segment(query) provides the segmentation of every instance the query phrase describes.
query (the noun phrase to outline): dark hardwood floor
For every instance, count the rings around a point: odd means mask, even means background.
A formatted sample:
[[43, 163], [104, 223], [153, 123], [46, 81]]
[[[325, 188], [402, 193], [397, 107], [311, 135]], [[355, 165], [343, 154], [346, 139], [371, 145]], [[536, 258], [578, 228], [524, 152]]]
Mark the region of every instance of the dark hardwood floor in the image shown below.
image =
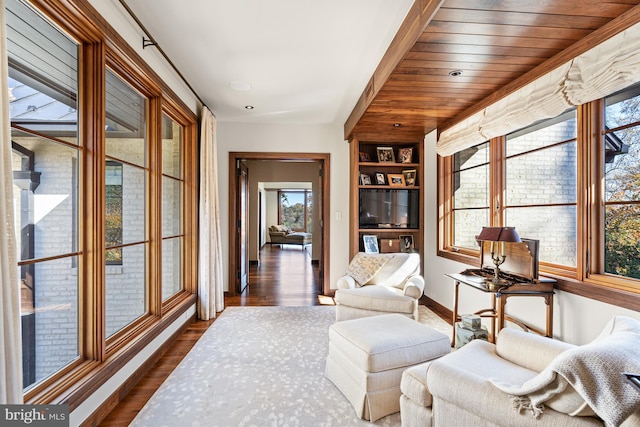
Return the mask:
[[[241, 296], [225, 297], [225, 306], [303, 306], [334, 303], [332, 298], [319, 295], [320, 282], [318, 266], [311, 263], [310, 246], [303, 250], [300, 246], [288, 245], [282, 247], [266, 245], [260, 252], [260, 266], [250, 266], [249, 287]], [[210, 325], [216, 320], [207, 321], [195, 321], [165, 353], [151, 370], [143, 376], [140, 380], [124, 398], [98, 425], [106, 427], [127, 427], [148, 400], [180, 362]]]

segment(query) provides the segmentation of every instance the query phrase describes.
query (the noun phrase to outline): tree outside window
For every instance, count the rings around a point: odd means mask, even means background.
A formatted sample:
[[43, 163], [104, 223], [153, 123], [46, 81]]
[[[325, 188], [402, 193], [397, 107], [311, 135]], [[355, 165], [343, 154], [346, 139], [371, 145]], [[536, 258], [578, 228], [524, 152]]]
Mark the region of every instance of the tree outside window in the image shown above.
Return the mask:
[[293, 230], [298, 231], [312, 232], [312, 213], [313, 209], [312, 194], [311, 190], [300, 190], [296, 191], [292, 190], [281, 190], [278, 192], [279, 206], [279, 223]]
[[635, 87], [605, 99], [605, 128], [603, 140], [604, 158], [604, 272], [631, 278], [640, 279], [640, 87]]

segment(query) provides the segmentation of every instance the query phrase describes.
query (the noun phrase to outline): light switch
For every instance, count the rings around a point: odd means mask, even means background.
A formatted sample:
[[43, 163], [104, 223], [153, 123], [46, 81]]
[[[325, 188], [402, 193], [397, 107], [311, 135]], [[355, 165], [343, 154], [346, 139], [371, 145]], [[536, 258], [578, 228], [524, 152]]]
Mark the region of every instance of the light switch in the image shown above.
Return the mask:
[[336, 211], [335, 218], [336, 216], [336, 220], [341, 220], [342, 218], [342, 212], [340, 211]]

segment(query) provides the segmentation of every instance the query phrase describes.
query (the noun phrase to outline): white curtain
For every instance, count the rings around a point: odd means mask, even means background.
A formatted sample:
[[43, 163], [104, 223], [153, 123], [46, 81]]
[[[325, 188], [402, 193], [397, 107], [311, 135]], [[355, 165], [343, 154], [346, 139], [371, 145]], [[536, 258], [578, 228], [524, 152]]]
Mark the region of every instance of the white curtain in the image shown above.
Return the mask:
[[198, 289], [198, 317], [203, 320], [208, 320], [216, 317], [216, 313], [224, 310], [223, 273], [223, 268], [221, 252], [221, 240], [218, 183], [217, 174], [218, 170], [217, 159], [216, 124], [216, 119], [207, 107], [203, 107], [201, 123], [200, 160], [199, 236], [199, 266]]
[[6, 31], [5, 22], [5, 0], [0, 0], [0, 125], [2, 132], [0, 139], [0, 216], [2, 220], [0, 235], [0, 274], [1, 278], [0, 297], [0, 404], [23, 404], [22, 387], [22, 373], [20, 295], [17, 266], [17, 253], [14, 224], [13, 191], [9, 107], [9, 99]]
[[437, 153], [442, 156], [448, 156], [497, 136], [504, 135], [527, 126], [537, 121], [557, 116], [571, 106], [577, 106], [607, 96], [632, 84], [640, 81], [640, 24], [636, 24], [518, 90], [442, 132], [436, 146]]

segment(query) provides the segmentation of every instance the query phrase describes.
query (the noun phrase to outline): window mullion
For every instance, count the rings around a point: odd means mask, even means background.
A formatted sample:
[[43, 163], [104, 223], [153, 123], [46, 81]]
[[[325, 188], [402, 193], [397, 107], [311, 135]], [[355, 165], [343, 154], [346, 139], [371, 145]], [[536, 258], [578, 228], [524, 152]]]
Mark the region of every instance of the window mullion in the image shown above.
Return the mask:
[[505, 142], [505, 136], [490, 139], [490, 181], [489, 185], [490, 197], [490, 222], [489, 226], [504, 226], [505, 182], [504, 178], [505, 166], [504, 148]]
[[85, 146], [80, 175], [85, 179], [80, 179], [78, 193], [85, 201], [79, 203], [80, 213], [78, 227], [82, 244], [81, 250], [85, 253], [79, 265], [78, 272], [81, 290], [80, 299], [79, 321], [81, 325], [80, 342], [81, 356], [88, 360], [103, 361], [106, 356], [105, 333], [105, 304], [104, 300], [105, 278], [105, 225], [103, 220], [105, 209], [105, 149], [104, 145], [105, 107], [105, 48], [103, 44], [83, 44], [83, 60], [80, 71], [80, 124], [81, 145]]

